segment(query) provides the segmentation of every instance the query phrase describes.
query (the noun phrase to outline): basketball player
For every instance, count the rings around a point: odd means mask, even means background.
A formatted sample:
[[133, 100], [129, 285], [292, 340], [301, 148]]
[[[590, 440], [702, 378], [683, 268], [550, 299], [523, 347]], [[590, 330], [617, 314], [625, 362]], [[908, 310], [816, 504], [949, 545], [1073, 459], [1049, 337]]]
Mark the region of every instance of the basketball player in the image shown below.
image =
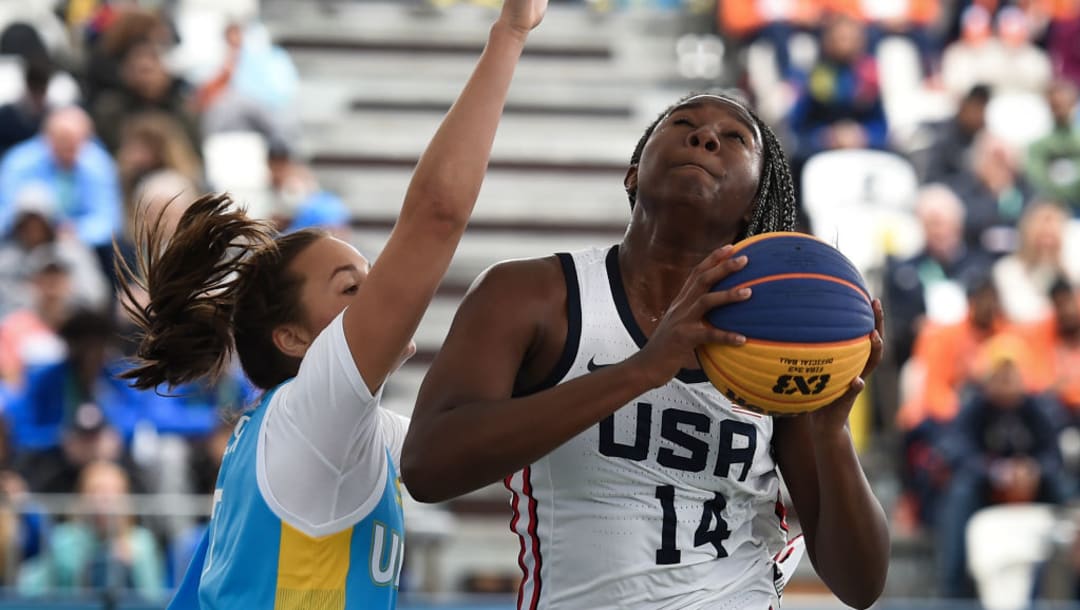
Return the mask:
[[[693, 347], [706, 342], [744, 343], [745, 338], [711, 328], [702, 321], [708, 309], [749, 298], [749, 291], [709, 293], [710, 285], [747, 264], [744, 256], [731, 257], [731, 243], [761, 232], [792, 229], [795, 218], [791, 178], [775, 134], [743, 104], [727, 97], [700, 94], [677, 103], [648, 128], [634, 153], [624, 181], [633, 213], [626, 235], [618, 245], [546, 258], [499, 263], [479, 278], [458, 311], [448, 337], [423, 385], [403, 451], [403, 476], [410, 493], [422, 501], [441, 501], [502, 479], [512, 493], [513, 529], [521, 538], [519, 608], [638, 608], [767, 610], [779, 606], [775, 556], [786, 543], [778, 476], [783, 474], [805, 535], [806, 550], [822, 579], [845, 604], [864, 609], [877, 599], [885, 582], [889, 544], [885, 518], [864, 477], [845, 422], [864, 381], [856, 379], [842, 398], [813, 414], [775, 419], [737, 408], [709, 384], [694, 358]], [[876, 366], [882, 354], [882, 310], [875, 300], [876, 329], [864, 377]]]
[[305, 230], [282, 236], [239, 212], [226, 196], [205, 196], [185, 212], [174, 235], [165, 243], [159, 223], [140, 239], [140, 278], [149, 295], [146, 306], [129, 306], [146, 333], [137, 352], [141, 363], [126, 375], [138, 387], [174, 386], [219, 373], [234, 349], [250, 381], [267, 392], [258, 406], [241, 418], [228, 444], [219, 475], [209, 529], [171, 606], [175, 608], [269, 609], [273, 608], [386, 609], [395, 606], [403, 553], [404, 532], [397, 463], [407, 421], [378, 407], [384, 381], [414, 350], [412, 336], [450, 262], [476, 201], [513, 72], [528, 34], [542, 20], [547, 0], [506, 0], [471, 78], [418, 163], [397, 223], [376, 265], [371, 266], [353, 247], [322, 232]]

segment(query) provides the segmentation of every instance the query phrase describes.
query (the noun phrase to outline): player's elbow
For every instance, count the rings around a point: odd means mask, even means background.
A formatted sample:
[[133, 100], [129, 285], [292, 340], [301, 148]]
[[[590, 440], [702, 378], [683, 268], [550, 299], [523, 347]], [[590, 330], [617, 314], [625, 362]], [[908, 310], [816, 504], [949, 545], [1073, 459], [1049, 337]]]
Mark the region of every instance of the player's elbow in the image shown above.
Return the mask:
[[879, 598], [883, 590], [883, 585], [881, 589], [873, 590], [868, 589], [864, 592], [860, 592], [854, 595], [845, 596], [841, 601], [848, 606], [857, 610], [865, 610], [871, 607]]
[[401, 473], [402, 481], [412, 498], [423, 503], [435, 503], [447, 500], [451, 497], [440, 483], [441, 474], [432, 458], [422, 449], [410, 448], [408, 441], [403, 448], [401, 460]]
[[887, 569], [879, 569], [877, 570], [869, 570], [861, 576], [859, 580], [850, 584], [843, 593], [836, 595], [843, 603], [857, 610], [864, 610], [871, 607], [880, 597], [883, 593], [886, 581]]

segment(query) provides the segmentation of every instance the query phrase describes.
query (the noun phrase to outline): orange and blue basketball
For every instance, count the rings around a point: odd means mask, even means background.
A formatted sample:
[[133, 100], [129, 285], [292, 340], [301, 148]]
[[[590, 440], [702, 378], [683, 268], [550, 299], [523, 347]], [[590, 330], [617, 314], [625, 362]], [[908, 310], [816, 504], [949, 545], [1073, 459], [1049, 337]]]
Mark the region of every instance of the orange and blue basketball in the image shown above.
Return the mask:
[[748, 265], [714, 285], [714, 291], [750, 286], [753, 295], [747, 300], [713, 309], [706, 318], [714, 327], [743, 334], [748, 340], [741, 346], [715, 344], [699, 346], [697, 353], [703, 369], [713, 385], [738, 407], [776, 415], [810, 412], [839, 398], [864, 368], [871, 349], [870, 338], [875, 325], [871, 298], [859, 271], [843, 254], [828, 244], [807, 234], [773, 231], [737, 242], [733, 256], [746, 255]]

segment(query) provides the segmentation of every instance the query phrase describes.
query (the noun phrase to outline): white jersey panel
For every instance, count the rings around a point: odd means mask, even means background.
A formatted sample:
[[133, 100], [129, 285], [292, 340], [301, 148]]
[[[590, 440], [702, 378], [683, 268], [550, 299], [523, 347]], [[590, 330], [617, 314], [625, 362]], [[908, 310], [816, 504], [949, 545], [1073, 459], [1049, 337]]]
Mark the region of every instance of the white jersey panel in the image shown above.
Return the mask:
[[[519, 597], [519, 608], [650, 608], [767, 610], [778, 605], [773, 558], [786, 540], [776, 467], [771, 454], [772, 419], [733, 407], [698, 371], [685, 371], [666, 385], [646, 393], [507, 480], [514, 515], [511, 527], [523, 539], [519, 563], [525, 575]], [[630, 314], [617, 265], [616, 249], [593, 249], [560, 257], [568, 277], [569, 327], [566, 352], [552, 385], [590, 373], [593, 369], [625, 360], [643, 346], [645, 338]]]

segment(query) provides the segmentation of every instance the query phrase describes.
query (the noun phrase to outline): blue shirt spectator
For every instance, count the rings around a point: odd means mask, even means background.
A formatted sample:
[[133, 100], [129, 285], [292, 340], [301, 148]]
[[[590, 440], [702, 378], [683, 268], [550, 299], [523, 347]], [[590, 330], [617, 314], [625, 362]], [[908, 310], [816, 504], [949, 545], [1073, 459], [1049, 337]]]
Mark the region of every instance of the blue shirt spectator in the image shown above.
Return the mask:
[[108, 246], [113, 236], [122, 226], [122, 206], [116, 165], [104, 148], [91, 138], [91, 123], [83, 110], [72, 107], [52, 112], [46, 120], [44, 133], [12, 148], [0, 163], [0, 234], [10, 231], [14, 216], [14, 202], [19, 192], [29, 183], [42, 183], [52, 190], [63, 221], [71, 224], [81, 241], [97, 248]]
[[862, 25], [850, 19], [838, 18], [827, 27], [823, 35], [822, 46], [823, 57], [806, 78], [801, 93], [790, 112], [789, 121], [797, 141], [795, 155], [797, 161], [804, 161], [816, 153], [828, 150], [847, 148], [869, 148], [884, 149], [887, 145], [887, 123], [879, 86], [876, 61], [866, 51], [866, 36]]

